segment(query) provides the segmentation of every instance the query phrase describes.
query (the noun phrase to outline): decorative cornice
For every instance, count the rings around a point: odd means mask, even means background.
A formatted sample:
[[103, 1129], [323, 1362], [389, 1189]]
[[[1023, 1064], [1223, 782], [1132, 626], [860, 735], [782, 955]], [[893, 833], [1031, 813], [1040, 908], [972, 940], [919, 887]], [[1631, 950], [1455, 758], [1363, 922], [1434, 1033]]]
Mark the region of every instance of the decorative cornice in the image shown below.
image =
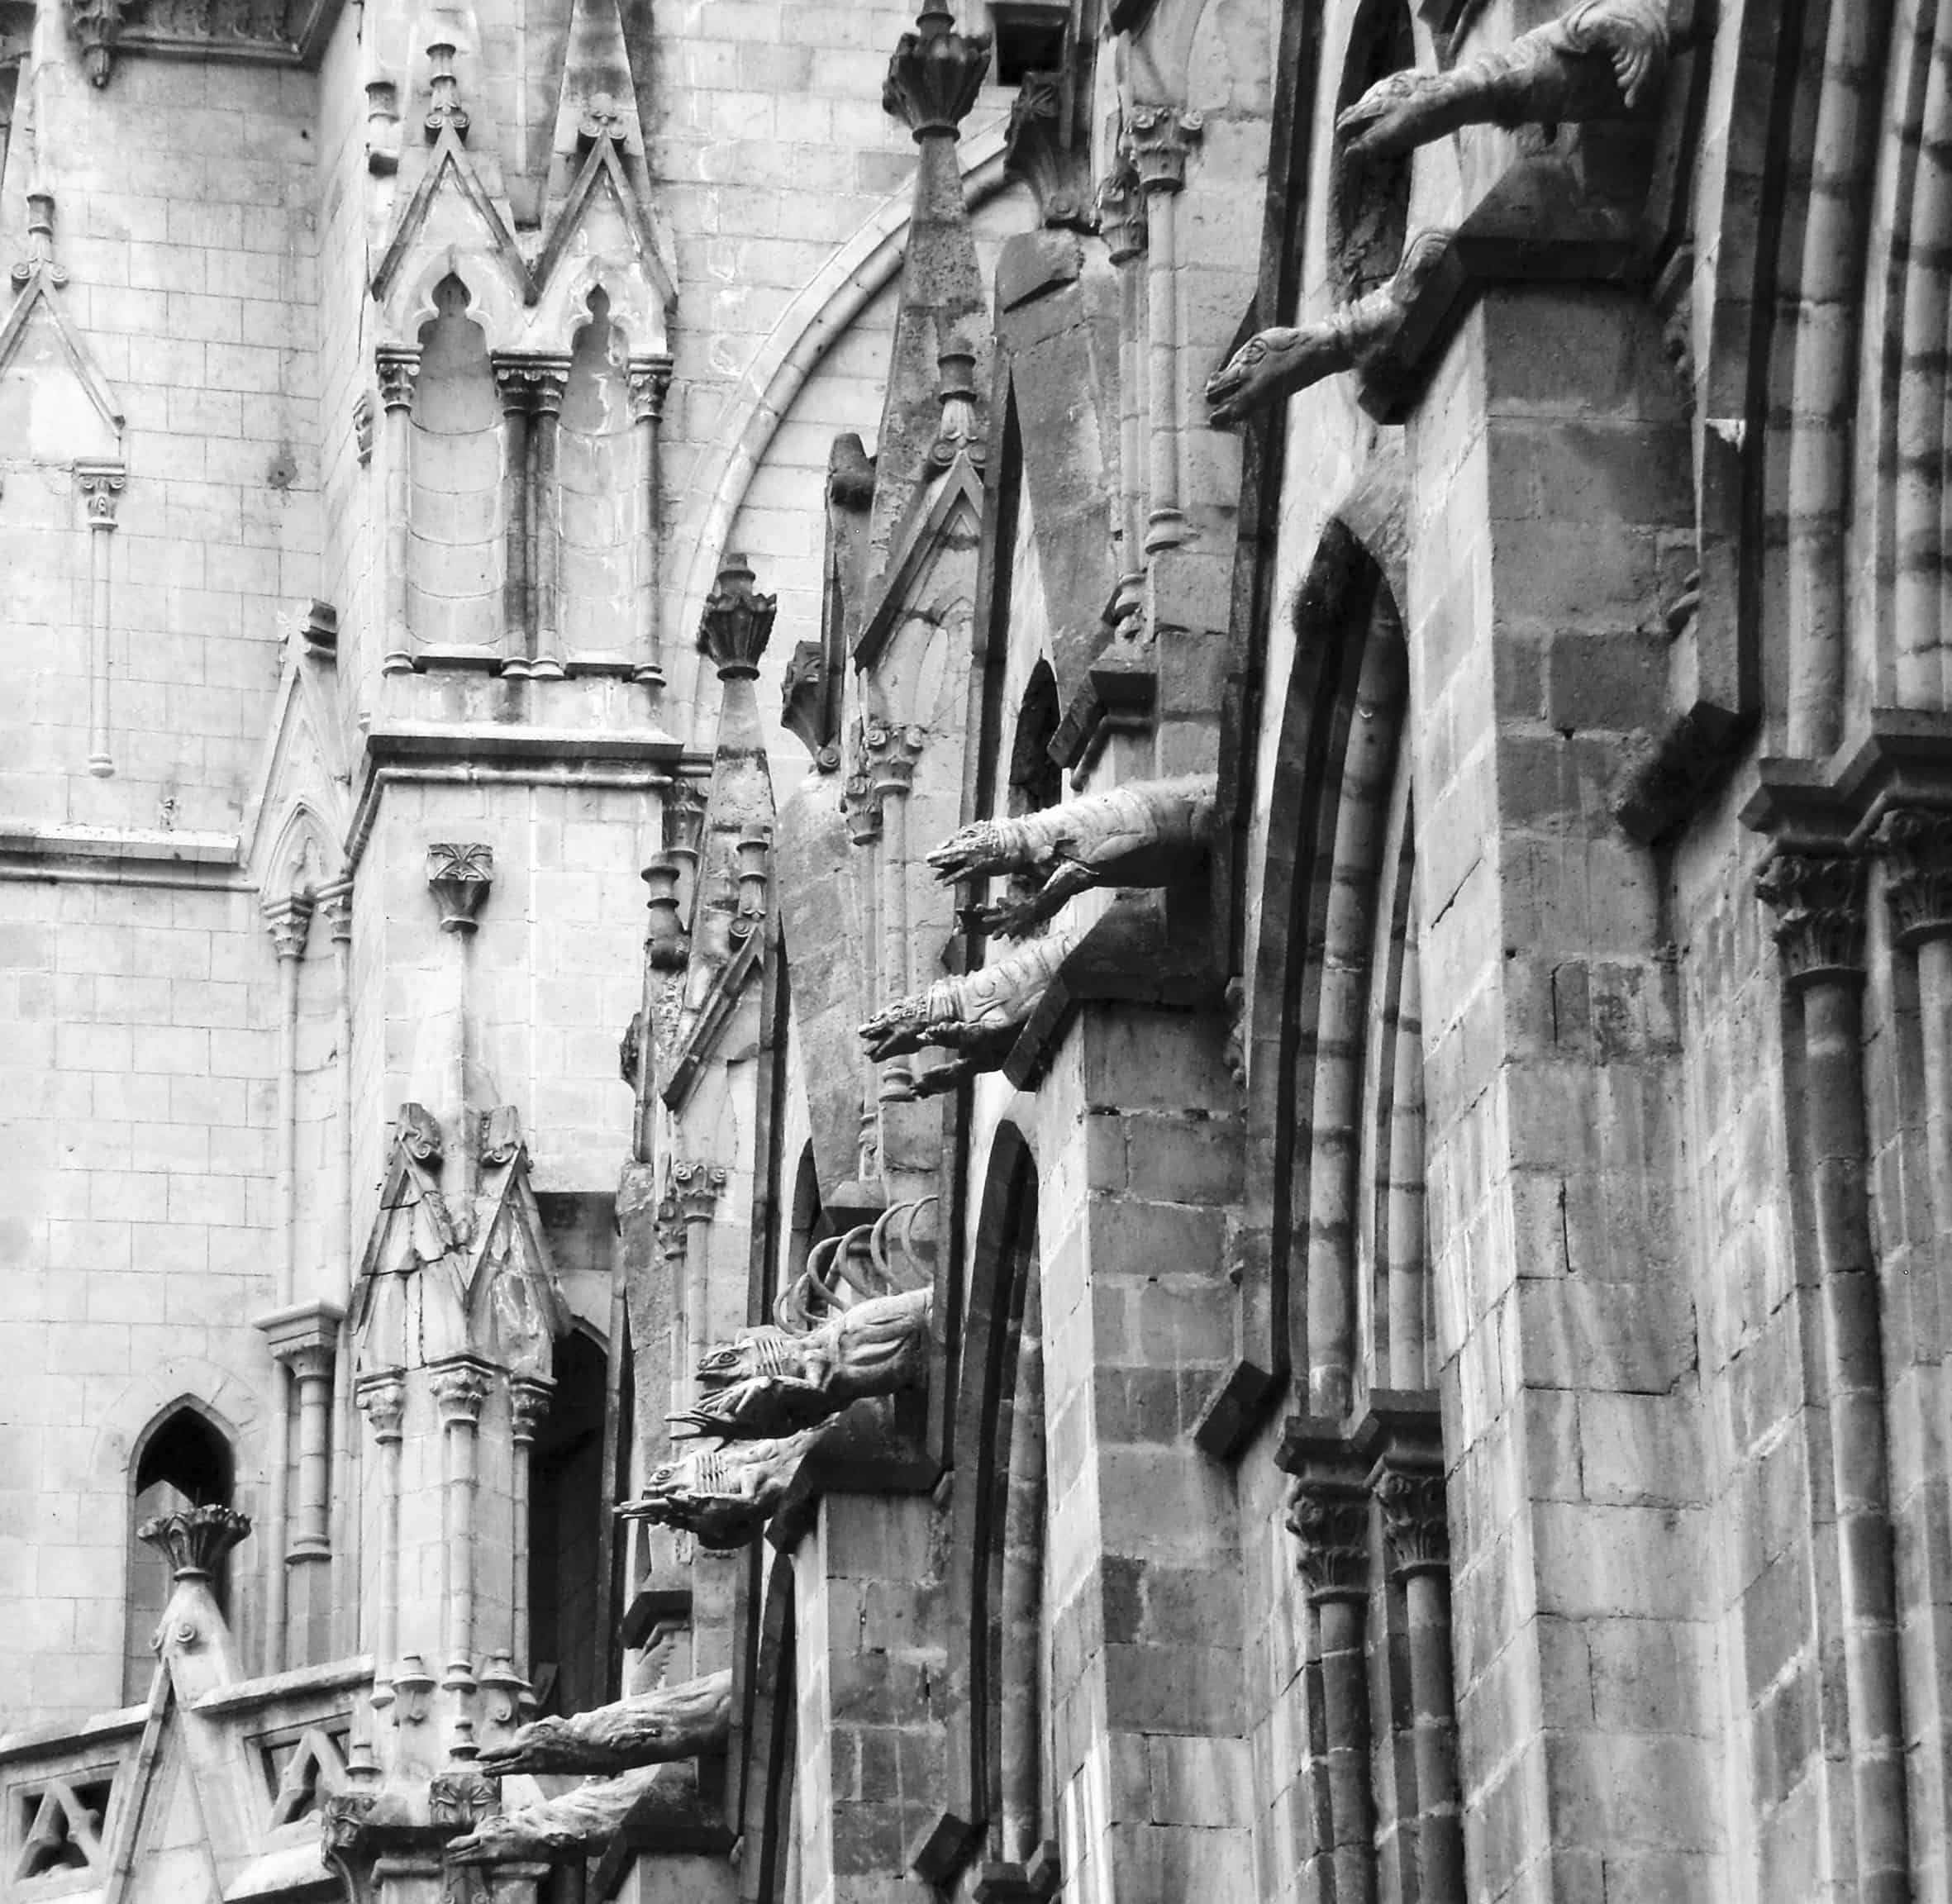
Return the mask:
[[476, 916], [489, 892], [493, 871], [493, 848], [483, 843], [435, 843], [429, 845], [426, 878], [440, 912], [440, 930], [458, 934], [469, 934], [476, 931]]
[[1042, 71], [1026, 74], [1012, 105], [1005, 141], [1005, 173], [1027, 183], [1038, 202], [1041, 225], [1046, 227], [1066, 227], [1088, 232], [1097, 227], [1093, 212], [1088, 159], [1067, 136], [1064, 108], [1068, 79], [1062, 72]]
[[1784, 983], [1793, 989], [1818, 982], [1859, 983], [1864, 976], [1865, 948], [1864, 862], [1852, 853], [1809, 854], [1778, 850], [1764, 867], [1757, 880], [1758, 896], [1778, 914], [1773, 934], [1782, 957]]
[[1299, 1568], [1312, 1602], [1364, 1598], [1369, 1589], [1370, 1491], [1359, 1482], [1306, 1474], [1295, 1480], [1286, 1523], [1301, 1542]]
[[1183, 188], [1187, 160], [1204, 131], [1202, 115], [1169, 103], [1135, 104], [1126, 112], [1124, 138], [1144, 193], [1178, 192]]
[[169, 1556], [176, 1580], [210, 1579], [226, 1554], [250, 1534], [252, 1524], [248, 1516], [224, 1505], [203, 1505], [164, 1515], [143, 1521], [136, 1530], [139, 1538]]
[[1383, 1456], [1372, 1481], [1394, 1574], [1398, 1578], [1449, 1568], [1450, 1545], [1445, 1477], [1440, 1462], [1392, 1454]]
[[883, 95], [883, 111], [907, 125], [917, 142], [931, 136], [955, 137], [960, 124], [974, 104], [989, 62], [992, 39], [988, 33], [966, 35], [955, 30], [953, 12], [931, 4], [918, 17], [916, 31], [902, 34], [889, 64]]
[[1887, 811], [1872, 838], [1872, 845], [1885, 859], [1887, 868], [1886, 896], [1890, 905], [1897, 943], [1908, 949], [1952, 933], [1952, 811], [1904, 807]]
[[721, 681], [755, 678], [772, 631], [777, 611], [777, 597], [756, 593], [754, 573], [741, 554], [728, 553], [703, 611], [697, 641], [698, 650], [711, 659]]

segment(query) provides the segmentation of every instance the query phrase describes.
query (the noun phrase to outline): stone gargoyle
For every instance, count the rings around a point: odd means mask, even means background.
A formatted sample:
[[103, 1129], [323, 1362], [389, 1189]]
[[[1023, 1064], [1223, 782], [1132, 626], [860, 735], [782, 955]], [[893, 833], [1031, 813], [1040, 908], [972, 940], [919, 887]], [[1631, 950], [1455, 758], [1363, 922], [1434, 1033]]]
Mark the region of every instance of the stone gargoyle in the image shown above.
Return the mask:
[[931, 1293], [920, 1289], [859, 1300], [803, 1335], [771, 1326], [743, 1331], [732, 1343], [709, 1350], [697, 1364], [702, 1397], [693, 1408], [670, 1419], [692, 1433], [731, 1437], [776, 1435], [817, 1426], [860, 1398], [886, 1396], [920, 1385], [926, 1378]]
[[572, 1773], [605, 1774], [688, 1759], [723, 1747], [729, 1735], [731, 1706], [731, 1673], [721, 1672], [564, 1717], [544, 1716], [522, 1726], [507, 1745], [481, 1749], [477, 1768], [488, 1776]]
[[900, 999], [859, 1027], [869, 1060], [878, 1064], [934, 1045], [963, 1052], [974, 1069], [998, 1069], [1076, 941], [1075, 935], [1056, 934], [1033, 942], [993, 965], [937, 980], [925, 991]]
[[1554, 126], [1631, 114], [1655, 96], [1664, 79], [1670, 45], [1666, 0], [1583, 0], [1564, 14], [1501, 47], [1442, 72], [1410, 69], [1388, 75], [1339, 117], [1336, 128], [1349, 155], [1379, 160], [1408, 152], [1470, 123]]
[[940, 884], [997, 873], [1033, 876], [1043, 883], [1031, 897], [991, 907], [984, 915], [985, 929], [1013, 938], [1023, 935], [1056, 914], [1074, 897], [1096, 888], [1163, 885], [1208, 845], [1214, 822], [1216, 785], [1210, 775], [1123, 785], [1074, 802], [1015, 817], [981, 821], [962, 829], [926, 855]]
[[1390, 281], [1312, 324], [1269, 329], [1251, 337], [1207, 383], [1205, 394], [1212, 408], [1208, 421], [1215, 427], [1226, 427], [1331, 375], [1368, 365], [1394, 342], [1416, 298], [1448, 254], [1452, 236], [1447, 229], [1422, 232], [1408, 247]]
[[487, 1817], [445, 1846], [445, 1860], [454, 1865], [483, 1865], [517, 1860], [560, 1860], [582, 1854], [608, 1840], [659, 1777], [661, 1768], [655, 1766], [612, 1778], [593, 1779], [555, 1799]]
[[688, 1530], [708, 1550], [731, 1551], [752, 1542], [779, 1504], [818, 1430], [810, 1430], [784, 1436], [733, 1442], [711, 1451], [692, 1453], [657, 1468], [648, 1478], [643, 1496], [617, 1507], [618, 1515]]

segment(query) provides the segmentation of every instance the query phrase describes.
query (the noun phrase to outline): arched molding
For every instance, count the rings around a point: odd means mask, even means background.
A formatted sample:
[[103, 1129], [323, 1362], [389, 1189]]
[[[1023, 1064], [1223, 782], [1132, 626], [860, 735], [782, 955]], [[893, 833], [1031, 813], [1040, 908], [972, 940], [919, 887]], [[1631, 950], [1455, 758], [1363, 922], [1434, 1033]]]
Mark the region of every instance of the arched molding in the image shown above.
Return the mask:
[[[259, 891], [264, 898], [312, 896], [317, 886], [345, 877], [344, 856], [336, 833], [309, 798], [301, 795], [291, 801], [266, 862]], [[316, 854], [317, 878], [302, 878], [308, 850]]]
[[[810, 377], [839, 338], [895, 279], [904, 258], [912, 197], [906, 189], [889, 197], [793, 300], [762, 342], [748, 369], [728, 395], [726, 410], [716, 429], [716, 445], [700, 459], [678, 507], [680, 520], [707, 497], [691, 533], [677, 628], [695, 630], [719, 568], [727, 538], [767, 449]], [[966, 205], [972, 214], [1012, 187], [1004, 169], [1005, 123], [1000, 119], [967, 133], [959, 145]], [[687, 640], [671, 655], [673, 700], [682, 704], [693, 701], [702, 674]]]
[[995, 1630], [1002, 1611], [1012, 1405], [1026, 1283], [1037, 1271], [1036, 1255], [1039, 1178], [1031, 1142], [1017, 1124], [1004, 1121], [993, 1131], [978, 1180], [983, 1185], [969, 1264], [950, 1453], [958, 1473], [950, 1541], [948, 1690], [950, 1705], [946, 1805], [931, 1840], [942, 1860], [923, 1874], [942, 1883], [988, 1835], [993, 1859], [1000, 1791], [996, 1734], [1000, 1723], [1001, 1654]]
[[591, 321], [589, 298], [600, 288], [609, 300], [609, 323], [624, 337], [631, 356], [659, 356], [669, 349], [662, 298], [635, 261], [603, 252], [579, 256], [558, 269], [527, 320], [527, 348], [569, 351]]
[[529, 321], [522, 287], [513, 279], [502, 259], [488, 249], [464, 250], [456, 245], [448, 245], [419, 254], [406, 264], [379, 304], [379, 345], [417, 349], [425, 328], [444, 317], [436, 299], [439, 287], [452, 277], [467, 293], [467, 304], [454, 315], [478, 326], [487, 350], [521, 348]]
[[235, 1483], [240, 1498], [262, 1481], [261, 1462], [250, 1454], [264, 1414], [264, 1399], [235, 1373], [200, 1357], [174, 1355], [162, 1367], [133, 1378], [104, 1411], [91, 1445], [88, 1471], [102, 1490], [120, 1489], [122, 1477], [133, 1473], [132, 1463], [160, 1422], [182, 1407], [193, 1408], [226, 1437], [236, 1454]]

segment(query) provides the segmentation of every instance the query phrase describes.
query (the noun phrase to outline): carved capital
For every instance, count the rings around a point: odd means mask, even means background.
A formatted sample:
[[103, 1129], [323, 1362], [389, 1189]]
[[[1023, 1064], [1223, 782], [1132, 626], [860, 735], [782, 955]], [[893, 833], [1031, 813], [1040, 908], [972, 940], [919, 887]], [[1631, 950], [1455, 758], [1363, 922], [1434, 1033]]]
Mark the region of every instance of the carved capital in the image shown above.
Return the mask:
[[711, 659], [721, 681], [755, 678], [773, 627], [777, 609], [777, 597], [755, 592], [753, 573], [742, 554], [728, 554], [704, 608], [697, 642], [698, 649]]
[[631, 358], [627, 364], [628, 386], [633, 421], [660, 421], [673, 372], [673, 361], [668, 355]]
[[1202, 115], [1170, 104], [1133, 104], [1125, 120], [1125, 140], [1143, 193], [1177, 192], [1183, 188], [1187, 159], [1204, 131]]
[[1785, 984], [1795, 989], [1818, 981], [1857, 983], [1864, 976], [1865, 925], [1863, 861], [1855, 854], [1777, 852], [1764, 866], [1757, 881], [1758, 895], [1777, 912], [1774, 936], [1781, 954]]
[[1417, 1573], [1447, 1570], [1450, 1549], [1445, 1478], [1440, 1462], [1389, 1454], [1378, 1463], [1373, 1484], [1394, 1574], [1400, 1578]]
[[532, 1442], [540, 1422], [549, 1410], [555, 1383], [529, 1376], [512, 1379], [510, 1392], [512, 1434], [515, 1442], [525, 1444]]
[[349, 943], [352, 935], [353, 881], [348, 878], [327, 883], [317, 889], [317, 902], [329, 935], [336, 945]]
[[421, 355], [418, 347], [382, 345], [375, 350], [375, 366], [381, 405], [388, 411], [412, 409]]
[[424, 121], [428, 142], [436, 142], [444, 131], [451, 131], [457, 139], [464, 142], [471, 121], [460, 100], [459, 83], [454, 67], [457, 48], [453, 44], [443, 41], [431, 45], [427, 50], [431, 69], [431, 102]]
[[168, 1555], [176, 1580], [210, 1578], [226, 1554], [251, 1533], [252, 1523], [248, 1516], [226, 1506], [207, 1504], [145, 1520], [136, 1530], [139, 1538]]
[[476, 930], [476, 916], [488, 896], [493, 878], [493, 862], [492, 847], [481, 843], [435, 843], [428, 847], [427, 881], [439, 908], [440, 930], [465, 935]]
[[126, 483], [126, 466], [119, 461], [78, 461], [74, 466], [76, 485], [83, 499], [88, 519], [92, 528], [107, 531], [116, 527], [118, 502]]
[[1287, 1524], [1300, 1541], [1299, 1568], [1312, 1602], [1364, 1598], [1369, 1587], [1370, 1494], [1366, 1486], [1351, 1480], [1302, 1476], [1293, 1483]]
[[83, 66], [92, 85], [98, 88], [105, 87], [111, 72], [114, 50], [122, 27], [122, 10], [119, 0], [68, 0], [69, 21], [82, 52]]
[[566, 354], [517, 352], [499, 350], [491, 353], [491, 366], [504, 412], [526, 415], [559, 414], [571, 361]]
[[1106, 240], [1112, 261], [1121, 265], [1144, 254], [1146, 248], [1146, 220], [1138, 171], [1129, 150], [1121, 148], [1112, 168], [1099, 185], [1097, 196], [1097, 213], [1099, 230]]
[[883, 95], [883, 111], [907, 125], [917, 141], [932, 135], [952, 138], [974, 103], [990, 60], [991, 36], [986, 33], [966, 35], [955, 30], [953, 13], [931, 3], [918, 17], [916, 31], [902, 34], [889, 64]]
[[405, 1383], [399, 1370], [383, 1370], [362, 1378], [355, 1386], [356, 1403], [367, 1418], [377, 1441], [382, 1444], [399, 1442], [402, 1437], [406, 1399]]
[[281, 960], [299, 960], [304, 956], [315, 901], [307, 894], [293, 893], [264, 903], [262, 909], [267, 926], [271, 934], [277, 957]]
[[712, 1221], [718, 1197], [726, 1184], [728, 1173], [725, 1168], [699, 1161], [678, 1161], [672, 1166], [671, 1182], [679, 1214], [686, 1223]]
[[489, 1386], [488, 1374], [483, 1367], [469, 1359], [436, 1364], [432, 1370], [432, 1385], [442, 1426], [477, 1426]]
[[1952, 933], [1952, 812], [1917, 808], [1894, 808], [1885, 814], [1873, 837], [1874, 848], [1886, 859], [1887, 890], [1897, 944], [1910, 948]]
[[886, 726], [877, 723], [864, 728], [863, 749], [868, 768], [871, 793], [878, 801], [891, 794], [905, 795], [912, 789], [916, 769], [926, 743], [926, 730], [918, 726]]
[[1013, 102], [1005, 140], [1006, 174], [1026, 182], [1037, 199], [1041, 225], [1088, 231], [1094, 230], [1088, 156], [1078, 150], [1066, 124], [1066, 76], [1059, 71], [1026, 73]]
[[851, 731], [850, 772], [843, 784], [843, 806], [851, 842], [857, 847], [869, 845], [881, 835], [883, 820], [880, 797], [874, 787], [874, 763], [869, 744], [869, 732], [884, 733], [888, 731], [877, 726], [872, 731], [865, 722], [857, 721]]

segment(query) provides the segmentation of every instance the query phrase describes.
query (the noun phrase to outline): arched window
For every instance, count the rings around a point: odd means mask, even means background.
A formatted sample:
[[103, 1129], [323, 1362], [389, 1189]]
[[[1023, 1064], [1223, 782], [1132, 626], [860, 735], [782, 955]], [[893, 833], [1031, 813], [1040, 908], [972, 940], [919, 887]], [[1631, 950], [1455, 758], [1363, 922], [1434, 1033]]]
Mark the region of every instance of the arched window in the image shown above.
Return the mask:
[[450, 274], [434, 290], [436, 318], [423, 326], [412, 414], [409, 620], [421, 650], [444, 659], [491, 658], [502, 636], [493, 602], [502, 564], [496, 535], [501, 474], [500, 406], [483, 331], [468, 314], [470, 293], [459, 278]]
[[[155, 1666], [152, 1638], [169, 1595], [172, 1573], [167, 1557], [136, 1537], [135, 1530], [150, 1518], [193, 1506], [231, 1506], [236, 1469], [231, 1444], [220, 1429], [193, 1406], [182, 1403], [160, 1418], [140, 1441], [131, 1480], [123, 1695], [126, 1704], [146, 1700]], [[211, 1587], [220, 1606], [228, 1611], [228, 1559], [220, 1563]]]
[[531, 1664], [529, 1672], [542, 1711], [568, 1715], [602, 1702], [607, 1648], [598, 1621], [598, 1587], [602, 1569], [602, 1522], [606, 1498], [602, 1455], [607, 1361], [602, 1348], [578, 1330], [555, 1343], [553, 1393], [533, 1445], [528, 1558]]

